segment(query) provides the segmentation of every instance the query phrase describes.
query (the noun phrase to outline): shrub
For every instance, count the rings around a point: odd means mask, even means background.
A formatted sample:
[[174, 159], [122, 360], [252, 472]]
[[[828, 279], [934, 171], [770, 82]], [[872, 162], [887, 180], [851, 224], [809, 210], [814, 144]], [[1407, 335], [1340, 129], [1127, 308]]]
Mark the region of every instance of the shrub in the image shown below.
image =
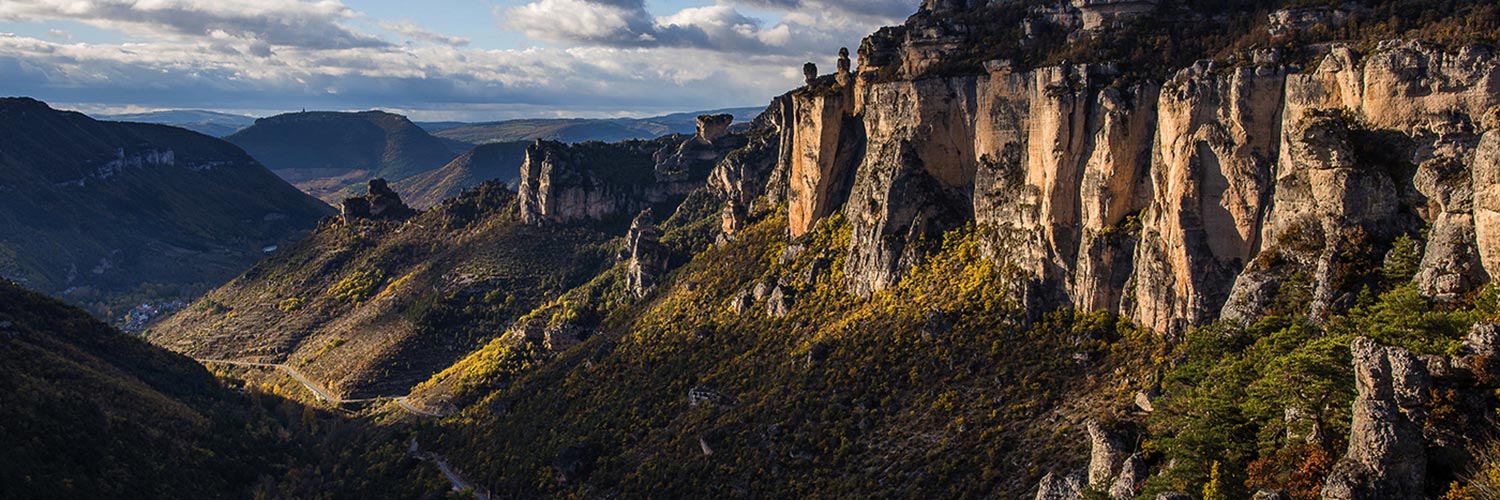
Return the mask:
[[330, 289], [330, 293], [335, 297], [343, 301], [354, 303], [361, 302], [374, 294], [385, 277], [383, 271], [376, 269], [372, 270], [358, 270], [338, 282]]

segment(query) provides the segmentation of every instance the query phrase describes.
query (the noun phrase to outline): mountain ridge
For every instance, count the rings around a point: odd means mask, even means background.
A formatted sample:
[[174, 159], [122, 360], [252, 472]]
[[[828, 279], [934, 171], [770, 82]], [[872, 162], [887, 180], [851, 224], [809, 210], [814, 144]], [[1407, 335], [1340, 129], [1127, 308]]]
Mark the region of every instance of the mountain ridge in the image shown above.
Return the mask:
[[0, 235], [0, 273], [33, 288], [89, 306], [93, 313], [118, 321], [135, 306], [187, 300], [259, 258], [265, 248], [291, 242], [332, 210], [327, 206], [295, 190], [236, 147], [220, 140], [170, 126], [96, 121], [80, 113], [57, 111], [34, 99], [0, 99], [0, 129], [5, 132], [0, 157], [0, 192], [0, 219], [9, 230]]

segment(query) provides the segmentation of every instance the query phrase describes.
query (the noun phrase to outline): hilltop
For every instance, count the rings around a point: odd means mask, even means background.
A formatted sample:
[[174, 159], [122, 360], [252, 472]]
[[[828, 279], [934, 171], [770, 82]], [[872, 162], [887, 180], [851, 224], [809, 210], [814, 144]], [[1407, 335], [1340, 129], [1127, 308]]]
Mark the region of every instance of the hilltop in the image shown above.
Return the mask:
[[379, 111], [353, 112], [302, 112], [257, 119], [254, 124], [224, 138], [246, 151], [277, 174], [306, 192], [331, 203], [346, 195], [345, 188], [362, 184], [372, 178], [382, 178], [397, 181], [442, 167], [458, 155], [451, 144], [432, 136], [402, 116]]

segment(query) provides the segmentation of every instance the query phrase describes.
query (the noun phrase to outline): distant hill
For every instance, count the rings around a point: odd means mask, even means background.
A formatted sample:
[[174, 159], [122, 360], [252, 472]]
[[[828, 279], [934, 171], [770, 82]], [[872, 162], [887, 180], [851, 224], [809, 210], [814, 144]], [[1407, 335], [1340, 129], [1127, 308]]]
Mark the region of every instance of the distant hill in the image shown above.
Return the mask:
[[482, 144], [463, 154], [442, 168], [415, 176], [399, 182], [393, 188], [407, 200], [409, 205], [419, 209], [426, 209], [469, 188], [488, 180], [499, 180], [509, 184], [519, 178], [520, 165], [524, 162], [526, 148], [531, 142], [518, 141]]
[[345, 195], [343, 188], [362, 184], [371, 178], [383, 177], [393, 182], [441, 167], [458, 155], [450, 143], [432, 136], [402, 116], [379, 111], [353, 112], [305, 112], [285, 114], [256, 120], [253, 125], [225, 138], [230, 142], [241, 147], [280, 176], [306, 192], [334, 203]]
[[128, 309], [147, 304], [187, 300], [241, 272], [264, 254], [263, 249], [296, 240], [334, 210], [288, 185], [233, 144], [197, 133], [163, 125], [97, 121], [79, 113], [54, 110], [40, 101], [24, 98], [0, 98], [0, 229], [0, 275], [46, 293], [61, 296], [102, 316], [118, 320]]
[[475, 144], [494, 142], [529, 141], [539, 139], [572, 143], [591, 141], [615, 142], [634, 139], [651, 139], [674, 133], [690, 134], [695, 131], [697, 116], [704, 114], [732, 114], [737, 122], [749, 121], [765, 109], [761, 108], [735, 108], [675, 114], [639, 119], [523, 119], [471, 124], [456, 124], [452, 122], [440, 122], [419, 124], [436, 136]]
[[254, 123], [255, 117], [200, 110], [170, 110], [157, 112], [99, 115], [94, 116], [100, 120], [150, 123], [177, 126], [215, 137], [223, 137], [234, 133]]

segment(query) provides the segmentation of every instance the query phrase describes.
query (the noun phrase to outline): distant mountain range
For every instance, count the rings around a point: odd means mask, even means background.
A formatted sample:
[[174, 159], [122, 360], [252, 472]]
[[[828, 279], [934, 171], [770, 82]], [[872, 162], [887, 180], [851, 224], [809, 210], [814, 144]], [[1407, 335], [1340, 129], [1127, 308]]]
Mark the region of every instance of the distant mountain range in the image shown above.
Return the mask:
[[66, 298], [102, 317], [120, 319], [129, 309], [148, 304], [187, 300], [241, 272], [264, 254], [263, 249], [299, 239], [333, 209], [291, 187], [233, 144], [194, 132], [161, 125], [96, 121], [80, 113], [54, 110], [42, 102], [27, 98], [0, 98], [0, 228], [0, 275], [33, 289]]
[[[678, 113], [644, 118], [517, 119], [488, 122], [441, 121], [433, 122], [414, 122], [418, 126], [436, 136], [470, 144], [493, 142], [527, 141], [539, 138], [564, 142], [582, 142], [592, 140], [611, 142], [632, 139], [649, 139], [673, 133], [693, 133], [696, 116], [704, 114], [731, 114], [739, 121], [749, 121], [765, 108], [747, 107]], [[227, 137], [256, 123], [257, 117], [202, 110], [167, 110], [153, 112], [94, 115], [99, 120], [163, 124], [180, 127], [217, 137]]]
[[690, 134], [695, 131], [697, 116], [705, 114], [732, 114], [737, 122], [749, 121], [765, 109], [760, 108], [734, 108], [673, 114], [646, 118], [588, 119], [522, 119], [480, 123], [440, 122], [426, 122], [417, 124], [439, 137], [475, 144], [494, 142], [529, 141], [539, 139], [572, 143], [591, 141], [615, 142], [633, 139], [651, 139], [674, 133]]
[[[520, 119], [480, 123], [450, 121], [413, 123], [404, 116], [380, 111], [350, 112], [298, 112], [257, 119], [244, 116], [197, 110], [180, 110], [102, 116], [108, 119], [172, 125], [226, 138], [301, 190], [332, 204], [356, 193], [370, 178], [386, 178], [417, 207], [424, 208], [488, 179], [516, 180], [525, 144], [538, 139], [573, 143], [591, 141], [613, 142], [695, 133], [697, 116], [707, 114], [731, 114], [738, 123], [755, 118], [764, 108], [731, 108], [639, 118]], [[470, 151], [474, 146], [497, 143], [510, 145]]]
[[96, 115], [99, 120], [150, 123], [177, 126], [215, 137], [225, 137], [253, 124], [256, 118], [249, 116], [199, 110], [169, 110], [140, 113]]

